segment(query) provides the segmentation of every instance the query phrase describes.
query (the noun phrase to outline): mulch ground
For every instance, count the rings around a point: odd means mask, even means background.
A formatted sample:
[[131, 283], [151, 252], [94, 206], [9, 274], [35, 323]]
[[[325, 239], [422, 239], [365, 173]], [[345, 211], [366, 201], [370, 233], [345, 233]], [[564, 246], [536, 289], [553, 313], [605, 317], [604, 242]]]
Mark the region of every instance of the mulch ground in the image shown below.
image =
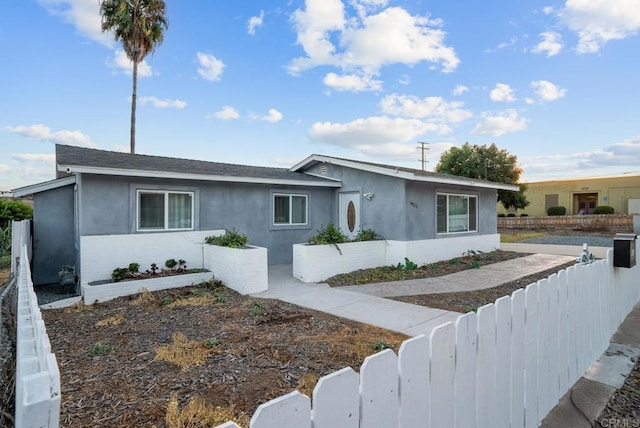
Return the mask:
[[[198, 286], [165, 292], [147, 293], [131, 298], [121, 298], [107, 303], [43, 311], [48, 333], [61, 370], [62, 386], [61, 425], [83, 427], [110, 426], [164, 426], [169, 403], [173, 396], [182, 410], [191, 399], [202, 399], [212, 407], [220, 407], [214, 412], [221, 416], [212, 426], [232, 418], [244, 426], [259, 404], [298, 389], [310, 395], [318, 378], [347, 366], [358, 370], [365, 357], [388, 345], [396, 351], [407, 336], [273, 300], [257, 300], [244, 297], [225, 287]], [[167, 362], [164, 358], [175, 358], [175, 362]], [[200, 363], [184, 368], [180, 367], [196, 362]]]

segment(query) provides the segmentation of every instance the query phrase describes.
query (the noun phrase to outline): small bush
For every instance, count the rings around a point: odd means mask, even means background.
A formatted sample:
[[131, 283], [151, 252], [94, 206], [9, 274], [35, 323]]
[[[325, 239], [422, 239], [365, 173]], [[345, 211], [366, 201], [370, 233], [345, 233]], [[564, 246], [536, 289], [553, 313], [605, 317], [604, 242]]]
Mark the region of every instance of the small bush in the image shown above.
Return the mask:
[[244, 248], [248, 243], [248, 237], [245, 235], [239, 233], [234, 227], [231, 231], [227, 230], [224, 235], [216, 236], [210, 236], [205, 238], [205, 243], [213, 245], [223, 246], [233, 248]]
[[521, 217], [528, 217], [529, 215], [525, 213], [521, 213], [520, 216]]
[[111, 277], [114, 282], [118, 282], [129, 278], [133, 278], [133, 275], [131, 271], [127, 268], [115, 268], [112, 272]]
[[418, 269], [418, 265], [406, 257], [404, 258], [405, 262], [404, 264], [400, 263], [399, 262], [395, 268], [396, 269], [400, 271], [403, 270], [408, 271], [412, 271]]
[[372, 349], [377, 351], [381, 351], [387, 349], [393, 349], [393, 346], [383, 339], [382, 339], [373, 343], [371, 346]]
[[550, 216], [562, 216], [566, 214], [566, 208], [562, 206], [557, 206], [555, 207], [551, 207], [547, 209], [547, 215]]
[[165, 261], [165, 265], [167, 268], [172, 269], [178, 264], [176, 260], [174, 259], [169, 259]]
[[514, 213], [509, 213], [508, 212], [507, 217], [516, 217], [516, 214]]
[[11, 265], [11, 257], [10, 255], [6, 255], [4, 256], [0, 256], [0, 269], [2, 269], [9, 268]]
[[218, 346], [222, 344], [222, 342], [220, 339], [214, 338], [208, 338], [203, 341], [203, 346], [206, 348], [213, 348]]
[[363, 229], [361, 230], [360, 230], [355, 238], [355, 241], [368, 241], [375, 240], [379, 239], [379, 237], [375, 231], [376, 230], [370, 229]]
[[309, 240], [314, 241], [320, 245], [337, 244], [347, 242], [347, 237], [340, 231], [338, 227], [331, 223], [324, 227], [318, 228], [316, 235]]
[[498, 217], [502, 218], [506, 217], [506, 214], [502, 213], [500, 213], [499, 212]]
[[594, 214], [614, 214], [614, 208], [610, 206], [597, 206], [594, 210]]
[[138, 272], [140, 267], [139, 263], [137, 263], [133, 262], [135, 263], [130, 263], [128, 269], [132, 272]]
[[92, 345], [91, 349], [89, 351], [89, 355], [93, 357], [94, 356], [102, 356], [106, 355], [110, 353], [112, 349], [108, 344], [105, 344], [101, 342], [96, 342], [96, 343]]

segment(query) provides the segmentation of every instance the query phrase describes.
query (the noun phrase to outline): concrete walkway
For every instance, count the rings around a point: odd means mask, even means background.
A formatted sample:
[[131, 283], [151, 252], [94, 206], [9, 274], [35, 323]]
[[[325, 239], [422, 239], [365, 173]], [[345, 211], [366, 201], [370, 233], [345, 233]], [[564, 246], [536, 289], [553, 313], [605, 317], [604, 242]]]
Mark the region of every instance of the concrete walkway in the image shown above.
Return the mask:
[[579, 252], [573, 257], [538, 254], [498, 263], [449, 275], [443, 277], [346, 287], [330, 287], [326, 284], [306, 284], [292, 277], [292, 265], [277, 265], [269, 267], [269, 290], [252, 295], [255, 297], [276, 299], [341, 317], [413, 336], [424, 334], [428, 336], [433, 329], [439, 325], [457, 319], [460, 313], [410, 304], [383, 298], [382, 296], [396, 296], [483, 289], [497, 286], [515, 279], [558, 266], [575, 259]]

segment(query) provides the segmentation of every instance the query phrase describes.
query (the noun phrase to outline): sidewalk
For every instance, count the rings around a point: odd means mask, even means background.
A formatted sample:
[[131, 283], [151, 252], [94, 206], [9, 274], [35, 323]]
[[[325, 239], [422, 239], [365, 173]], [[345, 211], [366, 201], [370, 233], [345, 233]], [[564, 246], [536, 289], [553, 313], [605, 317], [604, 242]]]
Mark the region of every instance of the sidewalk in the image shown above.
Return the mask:
[[292, 265], [278, 265], [269, 267], [269, 290], [252, 295], [256, 297], [278, 299], [283, 301], [345, 318], [413, 336], [424, 334], [428, 336], [434, 328], [449, 321], [455, 321], [460, 313], [410, 304], [381, 297], [423, 294], [454, 291], [473, 290], [494, 287], [518, 278], [558, 266], [575, 259], [575, 257], [536, 254], [533, 255], [472, 269], [441, 277], [360, 286], [340, 287], [331, 288], [326, 284], [306, 284], [292, 277]]

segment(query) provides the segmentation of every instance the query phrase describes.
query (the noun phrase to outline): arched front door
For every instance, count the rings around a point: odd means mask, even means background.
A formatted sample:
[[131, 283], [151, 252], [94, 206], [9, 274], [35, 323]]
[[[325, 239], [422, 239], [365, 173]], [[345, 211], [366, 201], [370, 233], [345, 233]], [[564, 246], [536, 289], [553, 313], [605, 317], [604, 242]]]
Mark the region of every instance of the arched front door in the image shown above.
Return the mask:
[[343, 192], [339, 193], [339, 226], [341, 230], [348, 238], [352, 238], [356, 236], [360, 230], [361, 225], [360, 218], [360, 203], [361, 199], [360, 192], [357, 191], [353, 192]]

